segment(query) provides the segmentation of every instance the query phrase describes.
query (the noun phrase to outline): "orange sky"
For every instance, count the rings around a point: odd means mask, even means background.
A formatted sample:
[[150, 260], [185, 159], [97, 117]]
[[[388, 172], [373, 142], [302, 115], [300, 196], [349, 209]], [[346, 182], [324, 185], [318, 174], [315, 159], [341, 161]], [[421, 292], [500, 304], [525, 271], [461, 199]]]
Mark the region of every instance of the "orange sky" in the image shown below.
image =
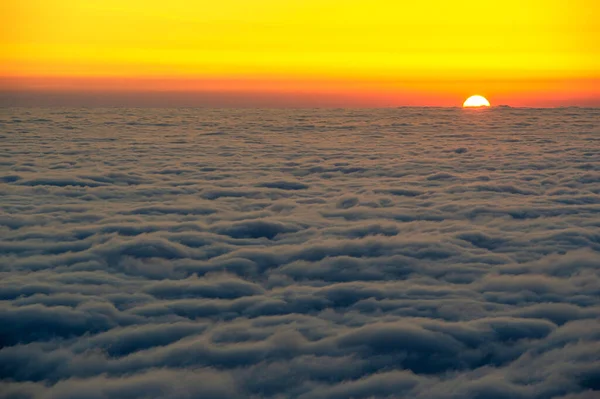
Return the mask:
[[198, 93], [203, 105], [211, 105], [211, 95], [236, 99], [232, 104], [252, 106], [254, 94], [261, 106], [281, 104], [308, 106], [313, 104], [339, 106], [460, 105], [469, 94], [483, 94], [494, 104], [537, 106], [560, 105], [600, 105], [600, 2], [590, 0], [502, 1], [465, 0], [456, 2], [436, 0], [406, 3], [398, 0], [343, 1], [339, 0], [223, 0], [211, 3], [203, 1], [108, 0], [85, 2], [77, 0], [9, 0], [0, 4], [0, 91], [4, 102], [16, 93], [37, 93], [41, 96], [53, 93], [76, 93], [78, 99], [103, 95], [113, 99], [126, 93], [134, 106], [138, 96], [169, 94], [169, 98], [177, 98], [177, 92], [193, 106], [193, 93]]

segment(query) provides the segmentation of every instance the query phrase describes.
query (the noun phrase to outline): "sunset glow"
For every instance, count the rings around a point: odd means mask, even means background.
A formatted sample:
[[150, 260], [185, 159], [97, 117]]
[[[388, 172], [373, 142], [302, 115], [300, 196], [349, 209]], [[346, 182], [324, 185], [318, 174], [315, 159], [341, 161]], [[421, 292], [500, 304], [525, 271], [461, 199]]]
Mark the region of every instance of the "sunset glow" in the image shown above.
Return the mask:
[[198, 2], [175, 0], [168, 2], [149, 0], [86, 2], [71, 0], [25, 0], [4, 2], [0, 7], [0, 91], [157, 92], [257, 93], [263, 96], [329, 95], [349, 104], [384, 105], [457, 105], [472, 92], [485, 92], [502, 103], [518, 105], [597, 104], [600, 100], [600, 32], [596, 24], [600, 3], [589, 0], [559, 1], [505, 1], [501, 3], [476, 1], [449, 2], [441, 1], [409, 3], [386, 0], [369, 1], [311, 0], [282, 2], [277, 0]]

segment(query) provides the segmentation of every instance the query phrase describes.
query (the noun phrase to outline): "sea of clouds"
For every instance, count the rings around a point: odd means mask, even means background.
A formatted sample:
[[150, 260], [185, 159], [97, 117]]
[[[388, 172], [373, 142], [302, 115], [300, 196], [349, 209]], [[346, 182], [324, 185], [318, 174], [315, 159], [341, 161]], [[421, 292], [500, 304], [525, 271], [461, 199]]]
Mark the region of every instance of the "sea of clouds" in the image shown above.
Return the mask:
[[347, 110], [57, 109], [0, 109], [0, 398], [182, 398], [323, 398], [590, 399], [600, 397], [600, 109], [427, 109]]

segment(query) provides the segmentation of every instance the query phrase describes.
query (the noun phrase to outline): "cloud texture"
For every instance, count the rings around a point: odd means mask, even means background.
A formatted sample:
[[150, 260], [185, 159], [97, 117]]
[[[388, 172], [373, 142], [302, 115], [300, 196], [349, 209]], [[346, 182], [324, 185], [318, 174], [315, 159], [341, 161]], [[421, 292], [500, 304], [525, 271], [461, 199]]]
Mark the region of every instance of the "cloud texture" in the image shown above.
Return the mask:
[[252, 110], [2, 109], [0, 127], [4, 149], [0, 163], [0, 196], [0, 398], [331, 398], [592, 399], [600, 392], [600, 110], [588, 109], [494, 109], [479, 111], [410, 108], [391, 110]]

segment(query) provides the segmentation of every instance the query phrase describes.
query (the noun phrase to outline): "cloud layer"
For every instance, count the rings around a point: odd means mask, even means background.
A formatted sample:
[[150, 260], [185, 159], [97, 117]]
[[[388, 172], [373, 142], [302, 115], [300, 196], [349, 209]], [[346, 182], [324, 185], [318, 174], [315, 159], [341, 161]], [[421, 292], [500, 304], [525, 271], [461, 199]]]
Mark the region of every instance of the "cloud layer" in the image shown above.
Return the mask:
[[533, 398], [592, 399], [600, 388], [600, 111], [592, 109], [497, 109], [474, 111], [411, 108], [392, 110], [251, 110], [3, 109], [0, 115], [0, 130], [5, 149], [0, 160], [0, 196], [0, 398], [404, 398]]

